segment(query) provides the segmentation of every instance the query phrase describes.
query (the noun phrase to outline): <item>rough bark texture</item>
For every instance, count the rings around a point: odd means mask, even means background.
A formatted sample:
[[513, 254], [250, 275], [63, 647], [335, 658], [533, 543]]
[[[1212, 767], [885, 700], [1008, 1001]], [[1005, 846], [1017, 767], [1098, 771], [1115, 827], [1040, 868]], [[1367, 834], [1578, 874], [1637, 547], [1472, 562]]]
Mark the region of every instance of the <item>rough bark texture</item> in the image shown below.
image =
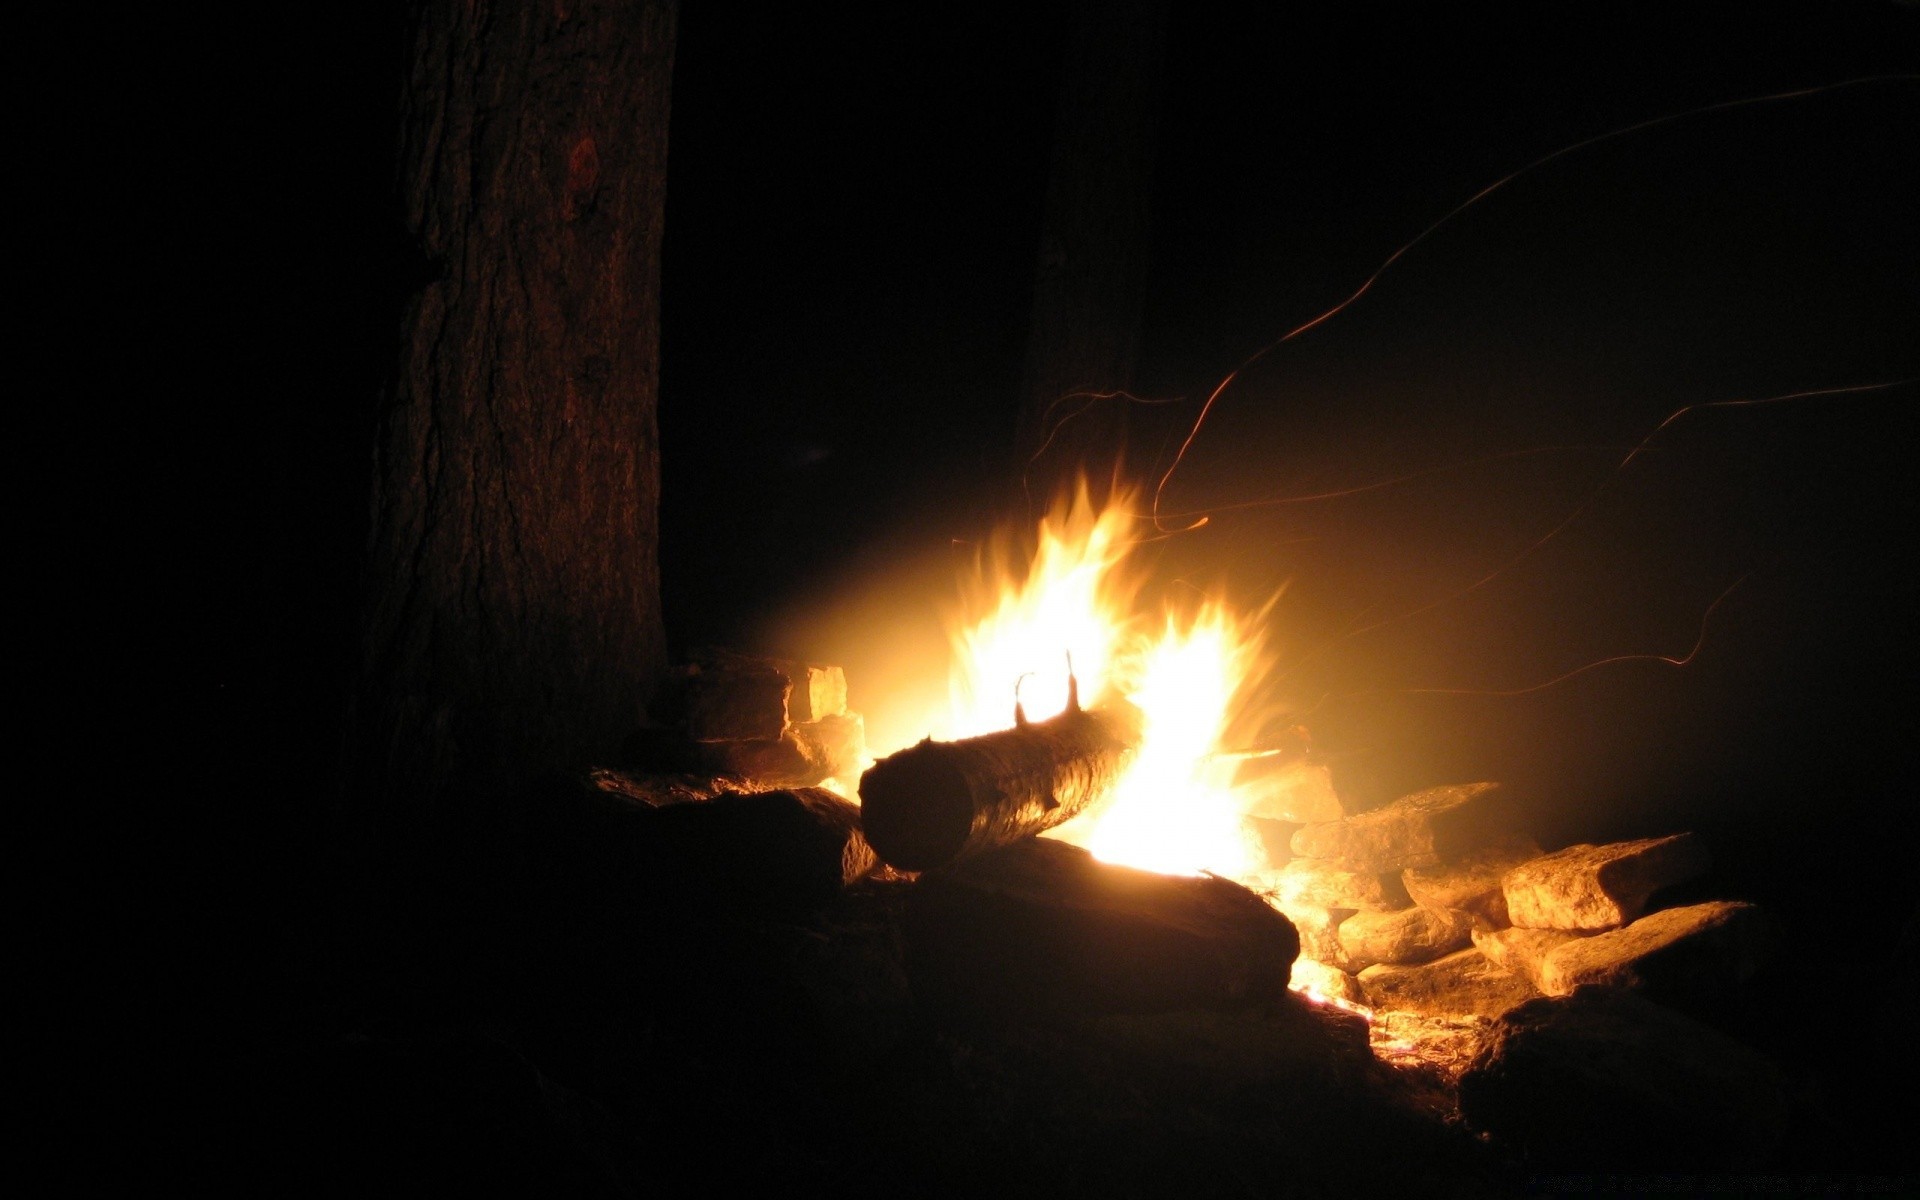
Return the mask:
[[380, 794], [429, 797], [455, 786], [497, 786], [611, 751], [632, 727], [665, 656], [658, 600], [658, 280], [675, 10], [672, 0], [433, 3], [422, 4], [402, 104], [400, 191], [406, 226], [428, 261], [430, 278], [404, 311], [399, 375], [382, 415], [376, 449], [367, 626], [355, 748], [359, 779]]
[[1131, 713], [1070, 711], [1045, 721], [955, 742], [924, 741], [878, 762], [863, 775], [859, 786], [866, 836], [882, 859], [901, 870], [921, 871], [941, 866], [965, 855], [1012, 843], [1052, 828], [1089, 807], [1112, 787], [1132, 757], [1140, 734]]
[[1089, 466], [1097, 484], [1118, 464], [1126, 432], [1126, 404], [1090, 397], [1132, 387], [1149, 277], [1149, 238], [1167, 8], [1165, 0], [1080, 1], [1063, 69], [1052, 162], [1037, 270], [1017, 448], [1033, 496], [1043, 500], [1072, 484], [1075, 473]]

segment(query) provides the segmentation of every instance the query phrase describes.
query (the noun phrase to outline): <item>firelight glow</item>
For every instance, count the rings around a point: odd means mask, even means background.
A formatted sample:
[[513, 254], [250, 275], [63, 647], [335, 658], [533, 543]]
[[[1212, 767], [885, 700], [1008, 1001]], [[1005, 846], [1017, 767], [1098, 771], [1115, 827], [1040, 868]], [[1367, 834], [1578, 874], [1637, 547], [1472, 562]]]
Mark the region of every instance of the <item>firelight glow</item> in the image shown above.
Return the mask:
[[1263, 853], [1243, 822], [1244, 803], [1232, 789], [1233, 763], [1219, 756], [1233, 720], [1246, 717], [1252, 690], [1266, 665], [1260, 623], [1214, 598], [1162, 616], [1156, 627], [1138, 608], [1144, 573], [1129, 564], [1132, 496], [1122, 493], [1097, 512], [1083, 487], [1041, 521], [1033, 561], [1022, 569], [1002, 541], [987, 553], [953, 623], [952, 736], [972, 736], [1010, 726], [1016, 689], [1027, 718], [1041, 721], [1066, 707], [1069, 654], [1083, 705], [1130, 701], [1143, 716], [1143, 739], [1133, 764], [1106, 801], [1051, 834], [1085, 846], [1102, 860], [1167, 873], [1249, 876], [1265, 866]]

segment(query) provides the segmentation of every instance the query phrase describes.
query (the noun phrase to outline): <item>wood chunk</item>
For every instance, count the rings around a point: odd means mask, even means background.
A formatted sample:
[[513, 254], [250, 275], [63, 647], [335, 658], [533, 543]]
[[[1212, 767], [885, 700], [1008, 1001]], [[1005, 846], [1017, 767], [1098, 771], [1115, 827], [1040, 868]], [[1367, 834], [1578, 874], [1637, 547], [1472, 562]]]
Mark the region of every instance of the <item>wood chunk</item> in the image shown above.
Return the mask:
[[1545, 992], [1543, 971], [1547, 955], [1566, 943], [1583, 939], [1587, 935], [1566, 931], [1511, 928], [1495, 931], [1485, 931], [1475, 928], [1471, 934], [1472, 942], [1493, 964], [1514, 975], [1525, 978], [1535, 989]]
[[1450, 863], [1404, 869], [1402, 877], [1404, 888], [1413, 901], [1427, 908], [1463, 911], [1473, 915], [1484, 928], [1500, 928], [1510, 924], [1502, 883], [1503, 876], [1514, 867], [1541, 855], [1540, 848], [1532, 838], [1522, 834], [1509, 834]]
[[1525, 863], [1508, 872], [1502, 883], [1510, 920], [1517, 927], [1596, 931], [1618, 928], [1641, 915], [1650, 896], [1659, 889], [1695, 877], [1707, 869], [1711, 859], [1703, 843], [1689, 832], [1676, 835], [1599, 845], [1579, 844]]
[[1545, 957], [1541, 986], [1548, 994], [1567, 994], [1584, 984], [1606, 984], [1636, 989], [1656, 1000], [1686, 1008], [1706, 1007], [1729, 999], [1758, 968], [1767, 948], [1767, 933], [1760, 909], [1749, 903], [1717, 901], [1664, 910], [1645, 916], [1621, 929], [1576, 940], [1558, 947]]
[[1334, 789], [1331, 770], [1325, 763], [1276, 753], [1249, 756], [1236, 764], [1234, 786], [1237, 792], [1251, 797], [1244, 809], [1249, 816], [1301, 824], [1335, 821], [1347, 816], [1349, 811]]
[[821, 666], [797, 662], [779, 664], [787, 675], [791, 686], [787, 701], [788, 719], [795, 724], [818, 721], [847, 713], [847, 685], [843, 669], [836, 666]]
[[825, 779], [853, 780], [867, 758], [863, 719], [857, 714], [843, 713], [793, 725], [790, 733], [800, 746], [808, 763], [810, 773], [817, 772], [817, 777], [806, 782], [817, 783]]
[[1293, 837], [1293, 852], [1305, 857], [1335, 860], [1355, 871], [1394, 871], [1455, 860], [1495, 839], [1505, 815], [1498, 784], [1490, 782], [1436, 787], [1401, 798], [1383, 808], [1327, 823], [1308, 825]]
[[1624, 1171], [1726, 1171], [1764, 1166], [1786, 1124], [1787, 1105], [1779, 1073], [1766, 1059], [1714, 1029], [1623, 989], [1586, 987], [1567, 997], [1532, 1000], [1496, 1020], [1494, 1034], [1460, 1078], [1459, 1099], [1467, 1125], [1540, 1169], [1585, 1171], [1600, 1163]]
[[696, 664], [683, 669], [681, 723], [688, 736], [696, 740], [779, 740], [788, 724], [787, 700], [791, 685], [786, 675], [770, 662], [742, 660], [712, 666]]
[[1352, 1004], [1367, 1004], [1365, 992], [1356, 978], [1344, 970], [1304, 955], [1293, 962], [1290, 989], [1318, 998], [1337, 1000]]
[[1375, 964], [1358, 973], [1357, 984], [1365, 991], [1365, 1003], [1376, 1009], [1416, 1012], [1427, 1015], [1496, 1017], [1541, 994], [1533, 985], [1493, 964], [1478, 949], [1468, 948], [1420, 965]]
[[1283, 999], [1300, 942], [1292, 924], [1255, 894], [1219, 876], [1168, 876], [1100, 862], [1083, 849], [1049, 838], [1031, 838], [923, 875], [909, 894], [906, 918], [908, 971], [916, 996], [936, 1011], [972, 1019], [1158, 1012], [1184, 1008], [1228, 1006]]
[[1017, 842], [1064, 822], [1106, 795], [1131, 761], [1140, 736], [1137, 714], [1126, 707], [1093, 712], [1072, 708], [1054, 718], [952, 743], [926, 740], [881, 760], [863, 774], [859, 787], [868, 839], [884, 860], [900, 870], [921, 871], [944, 865], [961, 857]]
[[1362, 967], [1380, 963], [1407, 965], [1427, 962], [1469, 945], [1471, 921], [1465, 914], [1437, 911], [1415, 906], [1395, 912], [1358, 912], [1339, 923], [1339, 940], [1349, 964]]
[[1361, 872], [1348, 870], [1329, 860], [1298, 858], [1266, 876], [1266, 880], [1284, 905], [1294, 904], [1326, 909], [1346, 909], [1381, 912], [1395, 911], [1408, 907], [1412, 902], [1397, 873]]

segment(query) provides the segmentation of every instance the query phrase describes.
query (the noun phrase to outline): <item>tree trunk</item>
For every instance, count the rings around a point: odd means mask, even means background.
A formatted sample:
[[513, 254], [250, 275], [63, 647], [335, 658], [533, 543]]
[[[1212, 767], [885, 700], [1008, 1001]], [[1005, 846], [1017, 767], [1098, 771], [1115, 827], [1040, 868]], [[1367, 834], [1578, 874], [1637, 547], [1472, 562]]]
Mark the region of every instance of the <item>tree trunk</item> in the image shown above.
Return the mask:
[[1132, 387], [1148, 284], [1153, 175], [1157, 149], [1162, 67], [1168, 18], [1166, 0], [1079, 0], [1064, 67], [1036, 281], [1016, 448], [1031, 498], [1043, 504], [1085, 471], [1097, 488], [1123, 469], [1128, 406], [1123, 400], [1094, 398]]
[[658, 589], [658, 289], [675, 11], [673, 0], [429, 1], [421, 6], [401, 109], [400, 191], [407, 228], [430, 264], [431, 279], [404, 311], [399, 374], [383, 411], [376, 445], [362, 686], [355, 712], [355, 780], [374, 795], [427, 802], [454, 789], [499, 789], [609, 751], [636, 725], [647, 690], [665, 663]]

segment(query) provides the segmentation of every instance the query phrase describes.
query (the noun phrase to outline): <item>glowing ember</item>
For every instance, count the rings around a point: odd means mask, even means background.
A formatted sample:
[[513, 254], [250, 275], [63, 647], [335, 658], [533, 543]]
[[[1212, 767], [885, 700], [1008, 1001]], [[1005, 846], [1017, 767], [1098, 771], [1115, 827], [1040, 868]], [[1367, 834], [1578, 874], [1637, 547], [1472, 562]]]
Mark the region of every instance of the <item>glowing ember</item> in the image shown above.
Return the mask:
[[1245, 716], [1265, 662], [1258, 620], [1234, 612], [1217, 598], [1162, 615], [1156, 631], [1137, 609], [1143, 575], [1127, 567], [1130, 495], [1120, 495], [1103, 511], [1095, 512], [1084, 488], [1042, 521], [1032, 564], [1021, 572], [1001, 545], [983, 563], [954, 632], [951, 736], [969, 736], [1009, 726], [1016, 692], [1027, 717], [1039, 721], [1064, 709], [1067, 698], [1069, 657], [1083, 703], [1090, 707], [1124, 698], [1144, 714], [1144, 738], [1132, 768], [1101, 807], [1055, 832], [1107, 861], [1168, 873], [1248, 876], [1265, 866], [1263, 853], [1244, 821], [1245, 799], [1233, 793], [1233, 763], [1220, 758], [1231, 723]]

